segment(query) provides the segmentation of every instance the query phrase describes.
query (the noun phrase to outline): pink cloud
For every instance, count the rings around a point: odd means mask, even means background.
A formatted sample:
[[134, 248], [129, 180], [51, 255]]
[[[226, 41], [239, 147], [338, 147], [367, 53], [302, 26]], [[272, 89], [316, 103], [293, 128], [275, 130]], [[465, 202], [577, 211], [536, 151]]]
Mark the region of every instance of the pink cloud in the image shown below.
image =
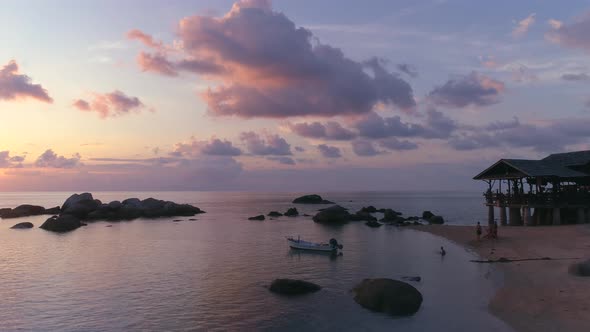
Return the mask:
[[48, 94], [47, 90], [43, 88], [40, 84], [32, 84], [29, 76], [23, 74], [19, 74], [19, 68], [16, 62], [13, 59], [0, 70], [0, 100], [16, 100], [29, 98], [36, 99], [43, 102], [52, 103], [53, 99]]
[[[316, 41], [311, 31], [298, 26], [283, 14], [272, 10], [270, 1], [237, 1], [227, 14], [221, 17], [203, 16], [193, 16], [182, 19], [177, 30], [182, 47], [178, 48], [179, 54], [165, 55], [161, 54], [151, 55], [141, 54], [138, 59], [143, 70], [173, 76], [181, 70], [205, 75], [220, 84], [200, 94], [207, 104], [210, 114], [218, 116], [261, 117], [278, 118], [303, 115], [326, 116], [367, 113], [380, 103], [393, 105], [403, 110], [412, 110], [416, 104], [411, 86], [398, 75], [387, 70], [383, 61], [375, 59], [359, 62], [347, 58], [340, 49]], [[136, 32], [148, 46], [152, 44], [146, 34]], [[179, 60], [172, 59], [181, 56]]]
[[524, 36], [528, 31], [531, 26], [535, 23], [535, 17], [536, 15], [537, 14], [533, 13], [528, 16], [522, 20], [518, 21], [517, 26], [513, 29], [512, 33], [513, 37], [517, 38], [520, 37]]
[[137, 29], [133, 29], [127, 33], [127, 38], [133, 40], [138, 40], [148, 47], [160, 50], [164, 50], [164, 44], [160, 41], [155, 41], [151, 35], [146, 34], [141, 31]]
[[19, 168], [23, 166], [22, 163], [25, 159], [25, 156], [10, 156], [10, 152], [8, 151], [0, 151], [0, 168]]
[[587, 12], [577, 18], [571, 23], [566, 23], [555, 20], [549, 20], [548, 22], [552, 29], [552, 30], [546, 33], [545, 37], [548, 41], [570, 48], [576, 48], [590, 50], [590, 36], [588, 32], [590, 29], [590, 12]]
[[291, 147], [284, 138], [277, 135], [267, 134], [263, 137], [254, 132], [245, 132], [240, 135], [240, 139], [244, 142], [248, 150], [251, 154], [264, 156], [268, 155], [283, 156], [292, 155]]
[[35, 162], [34, 166], [41, 168], [73, 168], [82, 164], [80, 162], [81, 157], [78, 153], [74, 154], [73, 157], [69, 158], [62, 156], [57, 155], [52, 149], [47, 149], [43, 154], [39, 156]]
[[103, 94], [95, 93], [91, 102], [89, 102], [83, 99], [78, 99], [74, 101], [72, 105], [76, 108], [82, 111], [97, 112], [101, 118], [114, 117], [131, 113], [133, 111], [138, 112], [147, 107], [136, 97], [129, 96], [118, 90], [112, 92]]
[[242, 154], [242, 150], [237, 147], [235, 147], [231, 141], [219, 139], [214, 137], [209, 140], [199, 141], [193, 138], [188, 142], [175, 144], [174, 149], [171, 155], [176, 157], [185, 156], [190, 156], [195, 157], [200, 155], [221, 156], [238, 156]]

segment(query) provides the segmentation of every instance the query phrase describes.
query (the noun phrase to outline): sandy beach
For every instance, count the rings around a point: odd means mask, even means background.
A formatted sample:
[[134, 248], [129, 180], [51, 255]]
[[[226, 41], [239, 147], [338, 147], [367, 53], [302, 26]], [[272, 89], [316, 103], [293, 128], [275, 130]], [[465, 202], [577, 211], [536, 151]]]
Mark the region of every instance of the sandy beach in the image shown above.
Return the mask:
[[568, 273], [569, 265], [580, 260], [590, 258], [590, 225], [574, 225], [554, 227], [499, 227], [499, 240], [476, 240], [474, 226], [453, 226], [431, 225], [412, 229], [424, 231], [443, 237], [464, 246], [478, 254], [483, 259], [496, 259], [503, 257], [510, 259], [520, 259], [550, 257], [552, 260], [527, 261], [493, 264], [504, 273], [504, 282], [490, 302], [489, 306], [491, 311], [510, 325], [517, 331], [590, 331], [590, 278], [578, 277]]

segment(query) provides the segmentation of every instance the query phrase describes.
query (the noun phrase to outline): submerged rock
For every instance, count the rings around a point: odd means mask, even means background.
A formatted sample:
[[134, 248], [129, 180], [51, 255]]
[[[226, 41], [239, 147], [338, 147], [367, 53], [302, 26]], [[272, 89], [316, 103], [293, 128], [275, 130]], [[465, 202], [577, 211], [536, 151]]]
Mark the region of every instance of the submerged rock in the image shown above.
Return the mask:
[[569, 269], [570, 273], [574, 275], [586, 277], [590, 277], [590, 259], [585, 261], [573, 264], [569, 267]]
[[259, 221], [265, 220], [265, 216], [263, 215], [257, 215], [259, 216], [249, 217], [248, 220], [261, 220]]
[[338, 224], [345, 223], [351, 220], [351, 214], [344, 208], [338, 205], [334, 205], [334, 206], [324, 209], [319, 212], [313, 217], [313, 221], [317, 223], [332, 224]]
[[20, 222], [22, 223], [15, 224], [15, 225], [10, 228], [12, 229], [27, 229], [32, 228], [35, 226], [30, 222]]
[[278, 217], [283, 216], [283, 214], [279, 212], [275, 211], [272, 211], [268, 213], [267, 216], [272, 217]]
[[352, 290], [355, 294], [354, 300], [363, 307], [373, 311], [382, 312], [398, 316], [411, 315], [418, 311], [423, 300], [421, 293], [416, 288], [409, 284], [401, 281], [383, 278], [377, 279], [365, 279]]
[[377, 227], [381, 227], [382, 225], [382, 224], [376, 221], [368, 221], [364, 224], [370, 227], [377, 228]]
[[292, 203], [301, 204], [334, 204], [333, 202], [326, 200], [324, 200], [320, 195], [314, 194], [310, 194], [312, 195], [305, 195], [294, 199]]
[[298, 216], [299, 214], [298, 210], [295, 208], [290, 208], [283, 214], [286, 216]]
[[291, 279], [275, 279], [271, 284], [269, 290], [272, 292], [285, 295], [297, 295], [316, 292], [322, 288], [319, 285], [309, 282], [301, 280]]
[[40, 227], [41, 228], [49, 231], [58, 232], [66, 232], [74, 230], [84, 225], [78, 218], [72, 215], [63, 215], [59, 216], [54, 216], [46, 220]]

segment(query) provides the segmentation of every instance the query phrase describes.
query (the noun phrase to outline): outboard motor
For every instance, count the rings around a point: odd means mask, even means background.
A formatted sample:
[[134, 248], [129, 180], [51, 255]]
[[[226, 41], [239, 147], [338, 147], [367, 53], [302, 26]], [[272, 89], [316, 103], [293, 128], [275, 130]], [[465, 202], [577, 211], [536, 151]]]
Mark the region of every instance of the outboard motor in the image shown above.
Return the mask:
[[337, 240], [333, 238], [332, 237], [329, 241], [329, 244], [332, 246], [330, 247], [337, 249], [335, 248], [342, 249], [343, 247], [343, 245], [339, 244]]

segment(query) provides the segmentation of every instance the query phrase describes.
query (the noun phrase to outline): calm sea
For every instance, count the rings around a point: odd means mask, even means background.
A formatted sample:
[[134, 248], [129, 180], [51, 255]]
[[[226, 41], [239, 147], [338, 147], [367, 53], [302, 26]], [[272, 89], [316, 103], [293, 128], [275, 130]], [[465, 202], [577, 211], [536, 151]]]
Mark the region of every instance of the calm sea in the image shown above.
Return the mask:
[[[467, 262], [475, 256], [457, 245], [425, 233], [389, 226], [373, 229], [361, 223], [352, 223], [339, 227], [328, 227], [314, 223], [309, 217], [281, 218], [263, 221], [248, 221], [247, 217], [275, 210], [284, 212], [299, 193], [169, 192], [98, 192], [93, 195], [103, 201], [151, 197], [193, 204], [207, 211], [194, 221], [172, 222], [172, 218], [113, 223], [97, 222], [66, 234], [56, 234], [39, 229], [11, 230], [11, 226], [22, 221], [31, 221], [38, 227], [48, 216], [0, 220], [0, 331], [250, 331], [254, 330], [309, 331], [510, 331], [505, 324], [487, 312], [487, 304], [502, 277], [489, 266]], [[355, 210], [368, 204], [395, 209], [410, 217], [427, 209], [444, 216], [449, 225], [471, 224], [486, 217], [482, 196], [477, 193], [411, 193], [342, 192], [319, 194]], [[414, 284], [424, 295], [422, 307], [416, 315], [406, 318], [395, 318], [365, 310], [354, 302], [350, 290], [364, 278], [379, 277], [398, 278], [402, 276], [422, 276], [422, 281]], [[283, 237], [297, 234], [305, 239], [324, 242], [333, 237], [344, 244], [344, 255], [334, 258], [320, 254], [292, 252]], [[276, 278], [299, 278], [320, 284], [324, 288], [317, 293], [294, 298], [286, 298], [272, 294], [264, 287]], [[0, 207], [13, 207], [25, 203], [52, 206], [60, 205], [71, 193], [0, 193]], [[319, 207], [296, 205], [301, 213], [314, 214]], [[442, 244], [449, 254], [442, 259], [436, 252]]]

